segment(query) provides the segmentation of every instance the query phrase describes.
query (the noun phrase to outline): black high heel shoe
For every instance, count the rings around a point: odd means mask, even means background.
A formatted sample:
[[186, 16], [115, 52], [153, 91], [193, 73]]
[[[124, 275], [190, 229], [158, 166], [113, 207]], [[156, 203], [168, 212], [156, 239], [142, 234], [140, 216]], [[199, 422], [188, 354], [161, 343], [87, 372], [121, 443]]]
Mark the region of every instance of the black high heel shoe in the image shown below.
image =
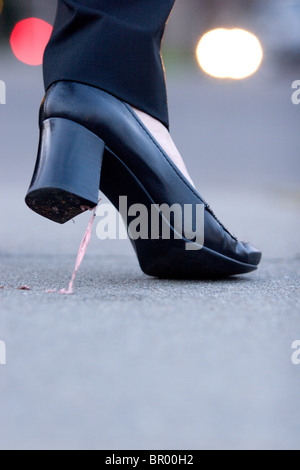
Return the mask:
[[[193, 207], [191, 226], [196, 227], [196, 208], [200, 206], [204, 209], [204, 246], [200, 245], [197, 237], [193, 240], [178, 236], [174, 218], [167, 220], [160, 214], [160, 222], [168, 225], [170, 237], [164, 238], [160, 236], [139, 238], [131, 241], [137, 254], [142, 270], [148, 275], [171, 278], [214, 278], [246, 273], [256, 270], [261, 260], [261, 253], [249, 244], [241, 243], [222, 225], [204, 200], [181, 173], [141, 122], [131, 107], [105, 92], [89, 86], [67, 81], [56, 83], [49, 89], [41, 106], [40, 117], [41, 136], [35, 172], [26, 199], [27, 206], [39, 214], [58, 223], [64, 223], [97, 204], [99, 187], [119, 210], [119, 196], [127, 196], [129, 206], [139, 203], [149, 209], [166, 204], [169, 208], [175, 204], [184, 210], [186, 205]], [[149, 234], [152, 233], [150, 216], [149, 221]], [[182, 225], [186, 224], [183, 216]]]

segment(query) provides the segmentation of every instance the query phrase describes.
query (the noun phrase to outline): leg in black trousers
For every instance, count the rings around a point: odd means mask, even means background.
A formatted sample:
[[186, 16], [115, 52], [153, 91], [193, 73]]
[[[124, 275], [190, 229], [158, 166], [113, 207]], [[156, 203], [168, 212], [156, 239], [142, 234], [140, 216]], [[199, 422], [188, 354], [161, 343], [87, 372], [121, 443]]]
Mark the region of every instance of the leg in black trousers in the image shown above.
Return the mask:
[[58, 9], [52, 37], [45, 52], [44, 61], [44, 76], [46, 90], [52, 83], [63, 80], [68, 80], [82, 83], [97, 87], [108, 92], [122, 100], [156, 118], [168, 127], [168, 118], [167, 97], [164, 70], [161, 55], [161, 45], [166, 23], [174, 4], [176, 0], [58, 0]]

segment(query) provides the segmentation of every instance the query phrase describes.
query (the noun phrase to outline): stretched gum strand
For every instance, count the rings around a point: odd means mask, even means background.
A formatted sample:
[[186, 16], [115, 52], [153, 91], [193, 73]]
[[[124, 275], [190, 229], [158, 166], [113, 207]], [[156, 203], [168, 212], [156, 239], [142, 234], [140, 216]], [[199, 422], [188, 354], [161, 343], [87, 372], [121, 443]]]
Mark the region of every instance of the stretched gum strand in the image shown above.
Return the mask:
[[[98, 206], [93, 209], [93, 214], [89, 223], [82, 241], [80, 245], [76, 261], [75, 268], [73, 272], [72, 277], [69, 284], [68, 289], [63, 289], [59, 291], [59, 294], [64, 295], [74, 295], [74, 283], [79, 269], [86, 254], [92, 235], [92, 231], [93, 225], [96, 215], [96, 211]], [[52, 292], [48, 291], [50, 293]]]

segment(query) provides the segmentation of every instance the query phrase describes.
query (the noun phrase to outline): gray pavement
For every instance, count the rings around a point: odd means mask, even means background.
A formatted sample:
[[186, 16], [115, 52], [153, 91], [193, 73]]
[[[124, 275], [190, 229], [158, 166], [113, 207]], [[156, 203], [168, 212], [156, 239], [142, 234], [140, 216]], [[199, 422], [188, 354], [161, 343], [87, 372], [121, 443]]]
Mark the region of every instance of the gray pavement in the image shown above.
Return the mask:
[[[252, 79], [239, 83], [220, 83], [204, 78], [196, 70], [172, 72], [169, 77], [169, 95], [173, 133], [197, 185], [222, 219], [241, 239], [249, 239], [264, 250], [264, 259], [261, 269], [252, 275], [220, 282], [191, 282], [161, 281], [143, 276], [128, 241], [101, 242], [94, 236], [86, 259], [78, 276], [75, 296], [67, 297], [44, 293], [47, 289], [66, 287], [71, 273], [77, 249], [88, 219], [87, 214], [62, 228], [39, 218], [24, 206], [23, 199], [31, 174], [36, 152], [37, 130], [37, 108], [42, 95], [41, 70], [23, 66], [6, 56], [0, 76], [7, 84], [7, 105], [0, 107], [1, 128], [0, 221], [0, 306], [0, 337], [7, 345], [7, 366], [0, 366], [0, 449], [7, 449], [300, 449], [300, 409], [299, 402], [300, 368], [291, 362], [293, 340], [300, 339], [299, 302], [300, 249], [299, 132], [300, 107], [291, 105], [291, 82], [299, 78], [293, 74], [277, 75], [265, 68]], [[16, 290], [24, 283], [31, 288], [27, 292]]]

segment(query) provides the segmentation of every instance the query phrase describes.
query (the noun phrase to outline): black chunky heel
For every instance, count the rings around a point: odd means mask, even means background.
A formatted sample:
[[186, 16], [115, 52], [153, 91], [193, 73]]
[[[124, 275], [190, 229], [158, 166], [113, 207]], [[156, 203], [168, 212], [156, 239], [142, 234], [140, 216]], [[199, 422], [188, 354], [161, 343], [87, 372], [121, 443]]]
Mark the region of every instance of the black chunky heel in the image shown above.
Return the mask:
[[42, 125], [37, 161], [32, 181], [26, 199], [26, 204], [35, 212], [51, 220], [61, 224], [65, 223], [85, 211], [94, 208], [98, 203], [100, 176], [105, 144], [100, 138], [83, 126], [71, 120], [62, 118], [49, 118], [44, 121]]

